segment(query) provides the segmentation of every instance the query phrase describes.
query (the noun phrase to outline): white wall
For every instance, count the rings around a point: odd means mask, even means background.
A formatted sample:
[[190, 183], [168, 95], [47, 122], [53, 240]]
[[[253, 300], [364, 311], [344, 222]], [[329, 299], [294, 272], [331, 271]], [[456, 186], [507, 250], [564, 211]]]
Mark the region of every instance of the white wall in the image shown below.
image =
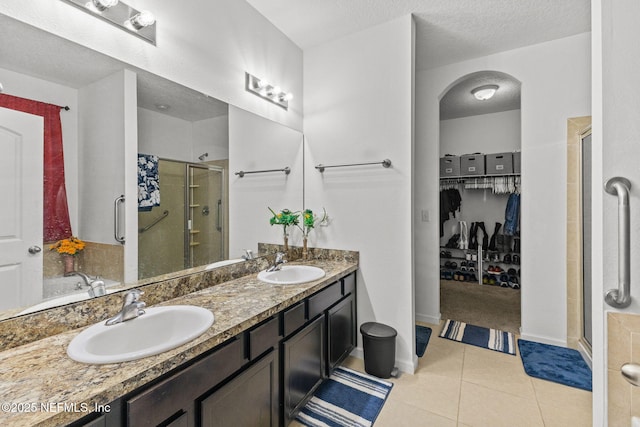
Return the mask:
[[153, 154], [165, 159], [177, 160], [187, 162], [199, 162], [198, 156], [204, 153], [209, 153], [205, 161], [228, 158], [228, 115], [192, 122], [173, 117], [143, 108], [138, 108], [138, 153]]
[[[301, 133], [230, 105], [229, 110], [229, 211], [229, 258], [238, 258], [244, 254], [244, 249], [251, 249], [257, 254], [257, 242], [283, 244], [282, 226], [270, 226], [269, 221], [272, 216], [269, 207], [277, 212], [285, 208], [294, 211], [302, 211], [303, 199], [303, 145]], [[239, 171], [249, 171], [283, 169], [286, 165], [292, 170], [288, 176], [283, 172], [248, 174], [241, 178], [234, 174]], [[300, 243], [298, 230], [292, 230], [290, 244]]]
[[[358, 323], [377, 321], [391, 326], [397, 330], [396, 360], [398, 368], [412, 373], [415, 367], [412, 260], [412, 179], [413, 21], [409, 15], [307, 50], [304, 55], [305, 93], [304, 137], [308, 143], [305, 153], [306, 185], [306, 206], [318, 212], [324, 206], [333, 221], [313, 237], [312, 245], [360, 251], [360, 268], [358, 272]], [[388, 157], [393, 163], [389, 170], [378, 166], [328, 169], [322, 174], [313, 169], [316, 164], [337, 164], [381, 161]]]
[[78, 93], [76, 89], [0, 68], [0, 81], [4, 86], [4, 93], [10, 95], [62, 106], [70, 106], [70, 111], [61, 110], [60, 114], [63, 136], [63, 146], [64, 154], [66, 190], [72, 231], [77, 235], [79, 230], [78, 205]]
[[[302, 129], [302, 51], [245, 1], [229, 0], [204, 0], [189, 2], [142, 0], [128, 0], [127, 4], [139, 10], [148, 9], [157, 17], [157, 45], [155, 46], [86, 13], [62, 1], [40, 0], [5, 0], [0, 5], [1, 13], [65, 38], [214, 97], [297, 129]], [[278, 84], [295, 95], [287, 111], [244, 90], [245, 71]]]
[[[590, 115], [590, 34], [587, 33], [433, 69], [418, 71], [416, 81], [416, 117], [421, 117], [416, 123], [416, 174], [415, 209], [438, 212], [439, 99], [453, 83], [470, 73], [486, 70], [493, 70], [510, 74], [522, 83], [522, 202], [521, 206], [522, 256], [522, 336], [532, 340], [561, 345], [566, 345], [566, 124], [567, 118]], [[440, 316], [438, 259], [439, 247], [439, 230], [437, 221], [416, 222], [416, 317], [437, 322]]]
[[479, 152], [484, 153], [494, 153], [518, 151], [521, 146], [520, 140], [521, 130], [520, 110], [513, 110], [503, 112], [479, 115], [440, 121], [440, 158], [446, 154], [461, 155]]

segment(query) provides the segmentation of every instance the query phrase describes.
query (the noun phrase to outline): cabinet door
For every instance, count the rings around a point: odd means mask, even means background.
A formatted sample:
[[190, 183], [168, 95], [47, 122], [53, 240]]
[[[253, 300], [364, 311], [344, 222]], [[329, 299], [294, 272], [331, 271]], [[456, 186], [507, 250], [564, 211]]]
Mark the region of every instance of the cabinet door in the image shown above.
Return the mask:
[[353, 295], [350, 295], [330, 309], [327, 313], [328, 325], [328, 366], [329, 374], [347, 357], [356, 345], [356, 332], [355, 327], [356, 323], [355, 302]]
[[201, 427], [234, 427], [241, 426], [264, 427], [279, 427], [279, 374], [278, 351], [271, 351], [256, 363], [230, 382], [202, 401], [201, 406]]
[[324, 329], [325, 317], [322, 315], [282, 344], [283, 366], [283, 385], [284, 425], [288, 425], [295, 416], [297, 412], [307, 401], [323, 380], [325, 371], [324, 352]]

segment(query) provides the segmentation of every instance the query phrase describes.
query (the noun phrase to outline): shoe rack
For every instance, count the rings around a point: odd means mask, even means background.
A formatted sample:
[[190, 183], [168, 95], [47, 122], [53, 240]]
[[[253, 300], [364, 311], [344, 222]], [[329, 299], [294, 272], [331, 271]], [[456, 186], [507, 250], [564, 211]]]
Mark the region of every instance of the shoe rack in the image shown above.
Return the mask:
[[477, 283], [481, 285], [490, 285], [520, 289], [520, 254], [515, 252], [485, 251], [480, 246], [477, 250], [441, 247], [440, 258], [440, 279], [445, 280], [451, 280]]

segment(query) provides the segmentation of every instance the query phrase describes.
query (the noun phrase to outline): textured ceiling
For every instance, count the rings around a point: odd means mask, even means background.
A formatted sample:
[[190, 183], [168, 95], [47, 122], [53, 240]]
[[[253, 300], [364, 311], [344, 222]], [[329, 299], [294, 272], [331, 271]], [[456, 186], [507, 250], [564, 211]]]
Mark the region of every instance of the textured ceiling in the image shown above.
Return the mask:
[[246, 0], [300, 47], [304, 49], [365, 29], [408, 14], [414, 14], [416, 22], [416, 69], [433, 68], [512, 49], [590, 31], [590, 0], [321, 0]]
[[[520, 82], [508, 74], [494, 71], [484, 71], [470, 74], [450, 88], [440, 101], [440, 119], [444, 120], [477, 115], [520, 109]], [[475, 88], [490, 84], [496, 85], [500, 87], [491, 99], [483, 101], [476, 100], [471, 91]]]
[[[73, 88], [80, 88], [125, 68], [131, 69], [137, 73], [138, 93], [138, 106], [189, 121], [197, 121], [227, 114], [227, 104], [150, 73], [134, 68], [112, 58], [53, 35], [0, 14], [0, 67], [9, 70], [40, 78]], [[4, 93], [12, 95], [12, 87], [4, 83]], [[158, 111], [157, 104], [170, 105], [169, 110]]]

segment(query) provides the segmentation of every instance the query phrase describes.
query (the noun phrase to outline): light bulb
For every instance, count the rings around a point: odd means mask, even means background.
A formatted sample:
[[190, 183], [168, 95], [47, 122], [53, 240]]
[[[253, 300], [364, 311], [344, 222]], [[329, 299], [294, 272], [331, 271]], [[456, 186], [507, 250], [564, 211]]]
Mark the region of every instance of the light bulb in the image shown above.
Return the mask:
[[90, 4], [94, 6], [97, 11], [101, 12], [107, 9], [117, 5], [119, 2], [119, 0], [92, 0]]
[[155, 22], [155, 17], [151, 12], [147, 11], [142, 11], [129, 19], [128, 22], [137, 30], [153, 25]]

